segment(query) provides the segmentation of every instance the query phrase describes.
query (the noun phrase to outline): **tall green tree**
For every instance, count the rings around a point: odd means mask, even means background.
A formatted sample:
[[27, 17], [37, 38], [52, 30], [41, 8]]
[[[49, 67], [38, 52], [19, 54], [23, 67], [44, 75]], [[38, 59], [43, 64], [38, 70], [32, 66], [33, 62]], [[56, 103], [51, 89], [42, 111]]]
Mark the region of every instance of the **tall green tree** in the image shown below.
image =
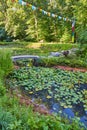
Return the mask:
[[[87, 7], [86, 0], [80, 0], [76, 1], [70, 0], [43, 0], [45, 1], [37, 0], [33, 0], [27, 1], [29, 0], [23, 0], [33, 5], [38, 8], [34, 9], [33, 7], [28, 6], [24, 6], [20, 4], [17, 2], [12, 2], [12, 0], [1, 0], [0, 3], [0, 26], [5, 28], [5, 29], [9, 35], [10, 35], [16, 39], [32, 40], [37, 41], [43, 40], [50, 41], [62, 41], [66, 42], [71, 41], [71, 32], [72, 34], [71, 27], [71, 22], [64, 21], [63, 17], [64, 18], [70, 18], [71, 20], [75, 19], [76, 23], [75, 30], [77, 32], [77, 36], [84, 41], [86, 41], [87, 27], [87, 16], [86, 18], [87, 12]], [[47, 15], [43, 13], [44, 12], [39, 10], [42, 9], [48, 12], [50, 12], [50, 15], [54, 14], [58, 17], [54, 17], [54, 18], [48, 14]], [[58, 19], [60, 18], [57, 16], [62, 16], [62, 19]]]
[[76, 5], [74, 7], [76, 19], [76, 28], [78, 39], [79, 41], [83, 43], [87, 43], [87, 1], [85, 0], [79, 0], [79, 3]]

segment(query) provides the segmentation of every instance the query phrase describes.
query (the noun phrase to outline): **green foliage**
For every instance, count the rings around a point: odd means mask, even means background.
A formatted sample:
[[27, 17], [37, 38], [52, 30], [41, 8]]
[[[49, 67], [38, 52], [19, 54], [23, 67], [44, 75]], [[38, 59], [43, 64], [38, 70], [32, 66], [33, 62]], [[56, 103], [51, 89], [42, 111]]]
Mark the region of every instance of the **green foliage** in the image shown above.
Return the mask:
[[87, 30], [82, 30], [84, 31], [81, 31], [79, 38], [80, 43], [85, 44], [87, 44]]
[[[19, 42], [10, 42], [12, 43], [8, 42], [8, 43], [5, 42], [6, 45], [9, 45], [5, 47], [7, 47], [6, 51], [10, 51], [9, 50], [10, 47], [12, 51], [12, 55], [32, 55], [45, 56], [49, 56], [49, 57], [45, 58], [47, 57], [42, 57], [36, 61], [38, 65], [45, 66], [61, 65], [65, 65], [68, 66], [66, 65], [73, 67], [83, 67], [87, 68], [87, 59], [86, 61], [87, 57], [86, 59], [87, 55], [86, 57], [87, 53], [86, 55], [87, 51], [86, 52], [87, 45], [85, 44], [83, 45], [82, 43], [80, 47], [79, 44], [60, 44], [56, 43], [50, 44], [52, 43], [47, 43], [41, 44], [42, 45], [38, 48], [36, 47], [40, 44], [38, 43]], [[67, 57], [61, 56], [63, 57], [50, 57], [50, 53], [51, 52], [61, 52], [63, 50], [69, 50], [73, 48], [77, 48], [77, 50], [79, 46], [79, 50], [77, 51], [75, 56], [71, 55], [70, 55]], [[35, 47], [37, 48], [33, 48], [32, 45], [34, 46], [35, 43]], [[3, 44], [5, 43], [0, 43]], [[3, 67], [5, 66], [4, 64]], [[2, 56], [4, 56], [3, 54]], [[24, 62], [23, 64], [25, 64]]]
[[41, 50], [45, 52], [49, 52], [47, 51], [51, 52], [56, 51], [68, 50], [74, 48], [75, 48], [79, 45], [73, 44], [61, 44], [55, 43], [57, 44], [42, 44], [41, 46]]
[[66, 29], [65, 29], [64, 33], [61, 38], [60, 41], [62, 42], [69, 43], [67, 42], [71, 40], [71, 36], [70, 32]]
[[[46, 15], [43, 15], [42, 12], [41, 12], [37, 10], [33, 11], [30, 6], [28, 9], [27, 6], [22, 6], [19, 4], [15, 2], [13, 4], [13, 2], [9, 0], [5, 1], [7, 0], [2, 1], [2, 0], [0, 2], [0, 23], [1, 27], [5, 27], [5, 30], [7, 30], [7, 33], [16, 39], [24, 39], [27, 41], [39, 41], [43, 39], [43, 40], [48, 41], [55, 41], [70, 42], [71, 40], [71, 23], [67, 21], [67, 22], [62, 19], [60, 20], [56, 17], [57, 18], [53, 18]], [[52, 13], [59, 15], [57, 16], [62, 16], [65, 18], [70, 18], [71, 20], [76, 19], [76, 26], [75, 28], [78, 39], [80, 39], [81, 42], [86, 42], [87, 40], [86, 36], [86, 32], [85, 28], [87, 28], [87, 24], [86, 23], [87, 19], [86, 15], [87, 13], [86, 9], [87, 11], [86, 1], [84, 0], [79, 0], [78, 3], [75, 0], [74, 2], [71, 0], [66, 0], [62, 2], [60, 1], [62, 0], [53, 0], [45, 1], [47, 0], [42, 1], [38, 0], [39, 1], [34, 0], [32, 1], [34, 2], [30, 1], [31, 4], [37, 6], [35, 7], [40, 7], [44, 10], [48, 11], [49, 12], [54, 12]], [[25, 1], [29, 2], [28, 0]], [[67, 32], [66, 30], [67, 28]]]
[[87, 110], [87, 90], [84, 90], [83, 92], [85, 99], [83, 102], [84, 102], [84, 107], [86, 112]]
[[12, 70], [13, 66], [13, 64], [11, 58], [11, 54], [9, 50], [2, 49], [1, 51], [0, 49], [0, 67], [4, 72], [6, 75]]
[[[50, 55], [50, 52], [60, 51], [65, 50], [69, 50], [73, 48], [77, 48], [79, 46], [76, 44], [70, 44], [72, 43], [68, 44], [60, 44], [56, 42], [52, 43], [47, 43], [45, 42], [41, 44], [42, 43], [37, 43], [27, 42], [21, 41], [23, 42], [18, 41], [20, 42], [15, 41], [13, 42], [0, 42], [1, 45], [9, 45], [4, 47], [8, 48], [7, 49], [11, 48], [12, 52], [12, 55], [21, 55], [25, 54], [26, 56], [26, 54], [31, 55], [37, 55], [41, 56], [39, 55], [45, 56], [46, 55]], [[39, 46], [41, 47], [38, 47]]]
[[79, 50], [77, 51], [77, 55], [85, 59], [86, 61], [87, 57], [87, 44], [80, 44], [79, 46]]
[[10, 112], [6, 112], [2, 109], [0, 107], [0, 129], [3, 130], [11, 130], [9, 128], [9, 124], [13, 123], [14, 119], [11, 113]]
[[[73, 129], [78, 130], [82, 130], [85, 128], [80, 128], [78, 121], [72, 121], [72, 124], [68, 123], [70, 122], [65, 119], [61, 120], [63, 119], [57, 116], [56, 117], [48, 115], [47, 116], [43, 115], [41, 115], [38, 113], [33, 113], [31, 109], [29, 108], [21, 107], [23, 108], [19, 107], [15, 108], [17, 109], [12, 108], [14, 109], [14, 114], [11, 113], [13, 112], [9, 112], [2, 109], [0, 109], [0, 129], [3, 130], [51, 130], [49, 129], [54, 130], [54, 129], [67, 130], [75, 130]], [[26, 112], [25, 110], [26, 108]], [[19, 110], [21, 111], [18, 111]]]
[[79, 0], [79, 3], [73, 6], [74, 10], [75, 10], [74, 13], [76, 20], [76, 27], [77, 35], [77, 39], [80, 40], [81, 43], [87, 43], [87, 21], [86, 23], [87, 19], [86, 15], [87, 13], [87, 9], [86, 0]]
[[4, 109], [9, 111], [13, 111], [13, 115], [14, 113], [14, 109], [18, 107], [19, 103], [19, 99], [14, 96], [14, 93], [10, 93], [13, 94], [11, 98], [11, 96], [7, 89], [5, 90], [9, 93], [4, 94], [0, 99], [0, 107], [4, 108]]
[[4, 95], [6, 92], [6, 88], [5, 88], [3, 83], [0, 78], [0, 97]]
[[[11, 95], [4, 95], [5, 91], [5, 90], [2, 86], [2, 81], [1, 79], [0, 89], [1, 93], [0, 103], [0, 107], [2, 107], [2, 109], [0, 109], [0, 128], [4, 130], [4, 129], [7, 130], [24, 130], [35, 130], [33, 129], [39, 130], [39, 129], [43, 130], [48, 129], [46, 130], [54, 129], [52, 130], [56, 129], [65, 130], [65, 129], [70, 130], [75, 130], [72, 128], [76, 128], [74, 129], [78, 130], [80, 129], [78, 123], [74, 121], [72, 124], [71, 124], [64, 119], [61, 118], [56, 116], [57, 117], [49, 116], [44, 116], [39, 114], [33, 113], [31, 109], [24, 106], [19, 106], [18, 98], [17, 100], [14, 96], [14, 94], [13, 93], [11, 98]], [[23, 78], [23, 83], [27, 84], [24, 82], [24, 78], [25, 80], [28, 76], [26, 72], [24, 76], [23, 71], [19, 71], [21, 72], [17, 78], [22, 80]], [[7, 72], [6, 69], [3, 68], [4, 71], [6, 71], [5, 73], [2, 70], [0, 78], [3, 79], [4, 74], [6, 74]], [[35, 73], [36, 68], [34, 71], [34, 73], [30, 72], [31, 74], [35, 74], [33, 76], [35, 82], [36, 77], [35, 79], [34, 77], [35, 75], [39, 76], [40, 76], [42, 75], [37, 75], [38, 73], [38, 71]], [[46, 74], [47, 76], [49, 71], [52, 74], [52, 71], [47, 69], [47, 75], [46, 73], [45, 76], [46, 78]], [[38, 86], [40, 90], [42, 83]], [[52, 79], [52, 76], [53, 75], [50, 75], [49, 78], [51, 77]], [[7, 62], [6, 59], [4, 58], [5, 60], [2, 60]], [[39, 73], [42, 73], [42, 71], [39, 71]], [[40, 78], [41, 80], [41, 77], [39, 77], [36, 79]], [[14, 79], [16, 78], [14, 75]], [[42, 77], [42, 81], [44, 81], [43, 79]], [[44, 69], [43, 72], [45, 73]], [[17, 75], [16, 71], [15, 74]], [[30, 86], [32, 87], [35, 85]], [[27, 73], [28, 71], [26, 69]], [[85, 76], [83, 76], [83, 77], [87, 77]], [[6, 54], [8, 53], [3, 53]], [[32, 68], [31, 71], [33, 70]], [[76, 78], [77, 80], [77, 75]], [[82, 77], [82, 73], [81, 75]], [[51, 78], [51, 82], [52, 80]], [[83, 130], [83, 128], [81, 129]], [[30, 75], [29, 76], [30, 78]], [[43, 77], [43, 74], [42, 76]], [[47, 81], [47, 78], [46, 79]]]
[[[23, 90], [28, 91], [29, 94], [31, 95], [38, 92], [42, 92], [38, 97], [41, 99], [43, 98], [43, 90], [46, 90], [46, 92], [44, 92], [45, 98], [55, 98], [53, 99], [59, 101], [60, 105], [60, 106], [67, 107], [72, 107], [73, 104], [77, 104], [84, 101], [83, 95], [81, 94], [82, 92], [79, 88], [79, 84], [82, 84], [87, 83], [87, 73], [75, 72], [70, 72], [61, 70], [57, 70], [49, 68], [37, 67], [30, 67], [24, 68], [24, 67], [16, 71], [16, 70], [11, 74], [9, 78], [10, 80], [9, 84], [11, 88], [22, 87]], [[78, 84], [77, 85], [77, 86], [74, 85]], [[42, 96], [40, 96], [41, 94]]]
[[0, 28], [0, 41], [3, 41], [5, 39], [6, 35], [5, 29], [4, 28]]
[[[65, 24], [67, 23], [62, 20], [58, 20], [58, 18], [53, 18], [46, 15], [43, 15], [42, 12], [38, 11], [39, 10], [34, 11], [33, 12], [31, 8], [28, 8], [20, 5], [17, 3], [13, 3], [9, 0], [2, 2], [1, 0], [0, 4], [2, 8], [0, 8], [1, 12], [0, 17], [0, 22], [3, 27], [5, 27], [5, 29], [8, 33], [10, 35], [14, 38], [17, 39], [25, 39], [26, 41], [30, 41], [30, 40], [34, 41], [38, 41], [44, 39], [42, 40], [51, 41], [60, 41], [61, 38], [64, 33], [66, 27], [67, 28], [69, 29], [67, 30], [71, 30], [71, 23]], [[33, 0], [33, 2], [31, 1], [29, 2], [38, 7], [41, 7], [44, 11], [46, 8], [46, 11], [55, 13], [56, 14], [66, 17], [70, 17], [70, 14], [67, 13], [69, 6], [65, 0], [62, 4], [60, 1], [61, 0], [49, 1], [39, 1]], [[72, 31], [67, 31], [67, 34], [70, 34], [68, 33]], [[4, 21], [3, 23], [2, 25], [2, 21]], [[73, 4], [72, 1], [71, 4]], [[69, 39], [68, 39], [66, 40], [71, 40]], [[65, 40], [64, 40], [62, 41], [67, 41]]]
[[3, 80], [3, 78], [5, 74], [5, 73], [0, 67], [0, 80]]
[[8, 33], [6, 32], [4, 27], [0, 27], [0, 41], [2, 41], [11, 42], [12, 40], [12, 38], [6, 34]]
[[[63, 130], [67, 129], [65, 130], [73, 130], [73, 125], [69, 124], [68, 125], [69, 121], [66, 126], [65, 122], [60, 123], [60, 121], [61, 121], [63, 120], [59, 117], [45, 116], [41, 115], [43, 116], [37, 114], [35, 117], [35, 114], [32, 118], [31, 115], [29, 119], [28, 118], [28, 122], [30, 125], [30, 129], [32, 130], [36, 129], [36, 130], [40, 129], [38, 130], [51, 130], [49, 129], [53, 130], [56, 129]], [[78, 127], [78, 123], [73, 122], [75, 123], [75, 128], [78, 130], [79, 126]]]
[[79, 67], [83, 68], [83, 67], [87, 68], [87, 64], [86, 60], [82, 59], [76, 57], [75, 59], [70, 57], [52, 57], [48, 58], [42, 58], [36, 61], [36, 63], [39, 67], [40, 66], [50, 67], [58, 65], [68, 66], [75, 67]]

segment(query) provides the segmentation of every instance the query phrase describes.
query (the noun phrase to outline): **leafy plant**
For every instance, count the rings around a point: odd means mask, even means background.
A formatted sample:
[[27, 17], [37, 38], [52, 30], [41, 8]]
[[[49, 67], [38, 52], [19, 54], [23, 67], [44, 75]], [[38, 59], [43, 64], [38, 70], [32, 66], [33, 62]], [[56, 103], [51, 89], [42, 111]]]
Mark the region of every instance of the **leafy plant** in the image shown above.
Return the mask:
[[12, 60], [11, 59], [11, 55], [10, 51], [3, 49], [1, 50], [0, 51], [0, 67], [4, 72], [6, 75], [12, 70], [13, 66]]
[[3, 96], [5, 94], [6, 90], [6, 88], [5, 88], [3, 83], [0, 78], [0, 96]]
[[14, 119], [14, 118], [10, 112], [7, 112], [0, 108], [0, 129], [3, 130], [11, 130], [7, 128], [9, 127], [9, 125], [13, 123]]
[[82, 93], [81, 84], [87, 83], [87, 75], [86, 73], [78, 72], [71, 72], [58, 69], [47, 68], [39, 67], [23, 67], [17, 70], [14, 70], [12, 74], [11, 72], [11, 75], [9, 75], [10, 82], [9, 83], [10, 87], [14, 87], [15, 88], [19, 86], [22, 90], [26, 91], [31, 98], [34, 97], [36, 97], [43, 100], [43, 98], [46, 98], [46, 100], [48, 103], [49, 104], [48, 100], [52, 99], [52, 97], [55, 101], [59, 102], [60, 106], [64, 107], [64, 108], [68, 107], [70, 108], [74, 106], [72, 105], [78, 104], [84, 101], [84, 97]]

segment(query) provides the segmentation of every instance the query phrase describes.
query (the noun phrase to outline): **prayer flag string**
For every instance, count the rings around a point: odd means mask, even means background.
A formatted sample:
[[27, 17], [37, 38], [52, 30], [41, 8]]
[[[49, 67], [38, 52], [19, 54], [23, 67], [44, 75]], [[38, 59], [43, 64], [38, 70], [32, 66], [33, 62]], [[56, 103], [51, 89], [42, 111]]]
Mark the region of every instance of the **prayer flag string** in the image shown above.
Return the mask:
[[41, 12], [43, 12], [41, 13], [50, 17], [57, 18], [58, 20], [62, 20], [61, 19], [65, 21], [68, 21], [72, 23], [72, 42], [74, 42], [75, 26], [75, 20], [72, 21], [71, 19], [60, 16], [56, 15], [57, 14], [51, 13], [46, 11], [31, 4], [27, 2], [25, 2], [22, 0], [12, 0], [12, 2], [17, 2], [22, 5], [24, 6], [28, 6], [31, 7], [31, 8], [33, 11], [38, 10]]

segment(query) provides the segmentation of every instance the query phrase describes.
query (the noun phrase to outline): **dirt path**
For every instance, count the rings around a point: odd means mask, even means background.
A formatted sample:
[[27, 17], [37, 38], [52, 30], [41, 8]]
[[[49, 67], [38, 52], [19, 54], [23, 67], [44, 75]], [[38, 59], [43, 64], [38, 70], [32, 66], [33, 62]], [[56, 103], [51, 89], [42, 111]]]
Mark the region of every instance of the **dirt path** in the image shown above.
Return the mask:
[[83, 68], [75, 68], [67, 66], [55, 66], [52, 68], [56, 68], [57, 69], [58, 68], [64, 70], [72, 71], [76, 71], [77, 72], [78, 71], [83, 72], [87, 72], [87, 69]]
[[36, 103], [33, 101], [27, 96], [20, 91], [21, 90], [16, 89], [14, 90], [10, 89], [10, 93], [11, 97], [17, 97], [19, 99], [19, 103], [20, 105], [31, 106], [34, 112], [39, 112], [41, 114], [47, 115], [51, 115], [51, 114], [49, 110], [44, 104], [40, 104]]

